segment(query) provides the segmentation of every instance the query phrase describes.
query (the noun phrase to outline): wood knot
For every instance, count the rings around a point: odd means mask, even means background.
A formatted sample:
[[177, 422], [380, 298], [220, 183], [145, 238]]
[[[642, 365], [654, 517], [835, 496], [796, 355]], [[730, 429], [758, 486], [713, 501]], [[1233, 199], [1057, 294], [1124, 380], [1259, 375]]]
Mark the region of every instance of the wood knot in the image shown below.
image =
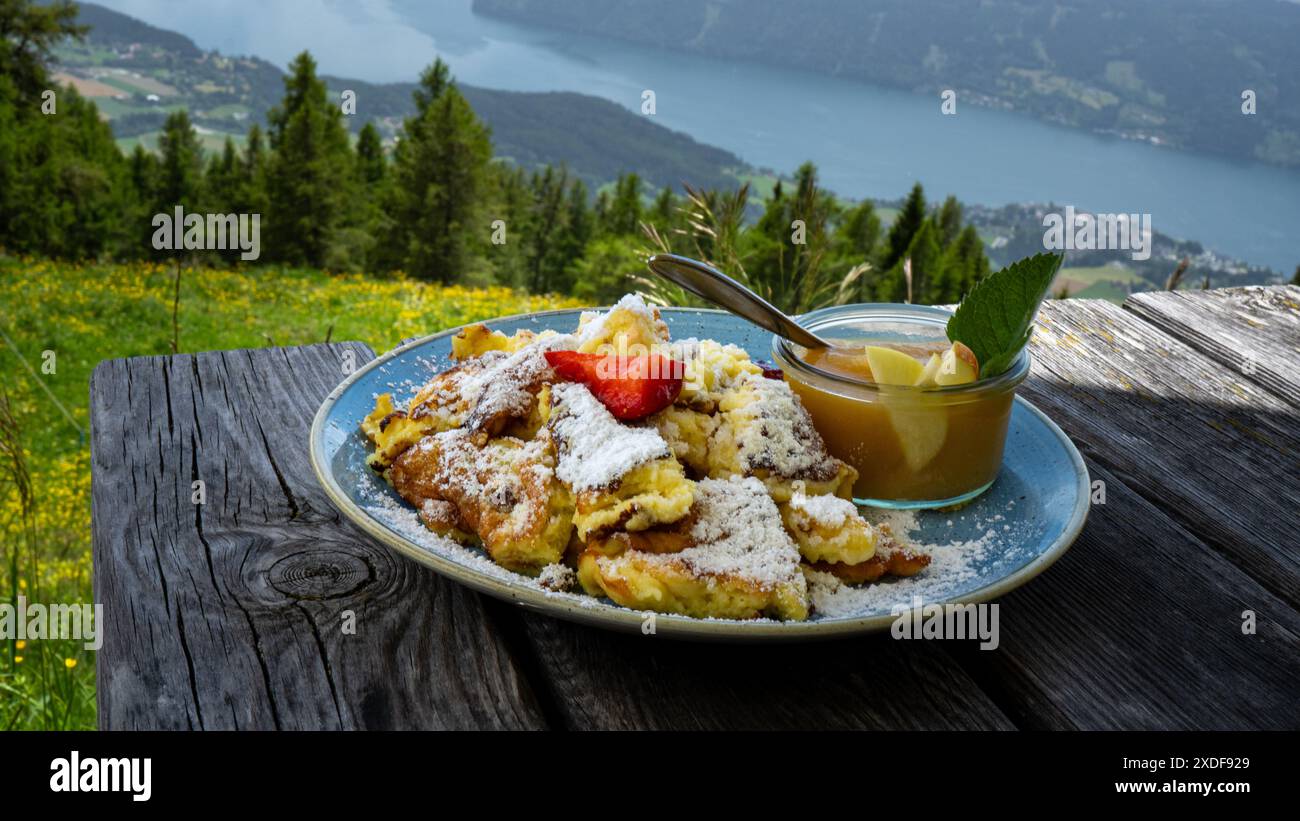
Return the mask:
[[268, 571], [267, 578], [272, 588], [287, 597], [300, 600], [325, 600], [348, 597], [375, 580], [375, 569], [364, 557], [341, 550], [316, 548], [312, 550], [292, 553], [277, 560]]

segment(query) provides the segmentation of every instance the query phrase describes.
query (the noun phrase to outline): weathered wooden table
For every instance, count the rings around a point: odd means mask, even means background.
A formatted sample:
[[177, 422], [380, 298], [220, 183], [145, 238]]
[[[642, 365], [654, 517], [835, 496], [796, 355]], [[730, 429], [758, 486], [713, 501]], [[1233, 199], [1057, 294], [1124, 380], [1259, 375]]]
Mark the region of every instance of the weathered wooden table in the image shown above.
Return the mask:
[[[964, 642], [900, 642], [885, 636], [802, 646], [708, 646], [608, 633], [533, 615], [466, 590], [372, 541], [339, 516], [316, 483], [305, 450], [313, 411], [339, 380], [346, 351], [362, 363], [374, 354], [358, 343], [105, 361], [91, 378], [95, 594], [104, 605], [106, 642], [98, 655], [99, 717], [103, 728], [1298, 728], [1300, 720], [1300, 287], [1134, 295], [1123, 308], [1099, 301], [1069, 300], [1045, 305], [1023, 394], [1050, 414], [1077, 443], [1106, 492], [1075, 546], [1044, 575], [1001, 600], [1001, 645], [991, 652]], [[345, 610], [355, 614], [355, 635], [344, 631]]]

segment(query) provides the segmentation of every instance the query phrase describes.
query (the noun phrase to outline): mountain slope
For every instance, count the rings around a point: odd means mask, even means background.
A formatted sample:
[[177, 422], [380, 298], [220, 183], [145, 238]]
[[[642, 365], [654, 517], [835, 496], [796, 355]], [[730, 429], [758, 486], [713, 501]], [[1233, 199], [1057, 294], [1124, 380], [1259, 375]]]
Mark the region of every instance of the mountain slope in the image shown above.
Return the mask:
[[[512, 92], [461, 85], [460, 89], [480, 117], [491, 127], [495, 153], [524, 167], [564, 163], [591, 185], [599, 185], [627, 171], [636, 171], [657, 187], [678, 186], [684, 181], [711, 187], [732, 187], [737, 180], [728, 171], [744, 169], [744, 161], [728, 151], [700, 143], [680, 132], [671, 131], [608, 100], [570, 92]], [[355, 91], [359, 110], [382, 125], [395, 131], [402, 117], [411, 114], [413, 83], [373, 84], [325, 75], [324, 80], [332, 92]]]
[[[120, 138], [152, 144], [170, 108], [187, 107], [211, 150], [228, 134], [241, 137], [253, 122], [261, 122], [283, 94], [283, 73], [277, 66], [255, 57], [230, 57], [200, 50], [188, 37], [149, 25], [93, 3], [81, 3], [78, 21], [93, 26], [84, 43], [68, 43], [57, 50], [61, 80], [76, 84], [83, 94], [92, 95]], [[593, 189], [628, 171], [635, 171], [655, 187], [678, 186], [684, 181], [708, 187], [730, 187], [737, 181], [733, 173], [746, 170], [742, 160], [728, 151], [699, 143], [605, 99], [574, 93], [535, 93], [507, 92], [459, 85], [472, 106], [491, 129], [496, 153], [526, 168], [564, 163]], [[403, 118], [413, 113], [412, 83], [373, 84], [351, 79], [325, 76], [324, 80], [335, 95], [348, 88], [357, 94], [357, 115], [347, 119], [353, 131], [372, 120], [388, 138], [396, 134]]]
[[[964, 100], [1019, 110], [1066, 125], [1289, 166], [1300, 166], [1300, 50], [1300, 5], [1269, 0], [1058, 0], [1049, 3], [1021, 0], [828, 0], [791, 4], [784, 0], [519, 0], [474, 0], [474, 11], [499, 18], [723, 58], [742, 58], [856, 79], [927, 94], [953, 88]], [[1257, 114], [1241, 113], [1243, 91], [1256, 93]]]

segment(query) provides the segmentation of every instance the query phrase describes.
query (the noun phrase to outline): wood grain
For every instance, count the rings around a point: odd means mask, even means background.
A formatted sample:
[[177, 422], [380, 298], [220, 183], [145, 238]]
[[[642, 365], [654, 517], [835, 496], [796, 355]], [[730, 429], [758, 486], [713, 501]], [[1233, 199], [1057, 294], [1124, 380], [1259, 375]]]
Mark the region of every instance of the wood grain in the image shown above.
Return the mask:
[[[1094, 477], [1106, 482], [1105, 503], [1094, 506], [1081, 539], [1056, 565], [1021, 589], [1000, 599], [1000, 647], [984, 652], [972, 642], [900, 642], [885, 636], [801, 646], [738, 647], [679, 644], [648, 636], [617, 635], [525, 614], [526, 630], [565, 726], [576, 729], [747, 729], [764, 728], [949, 729], [1015, 726], [1030, 729], [1300, 729], [1300, 614], [1104, 470], [1093, 465]], [[1256, 612], [1256, 632], [1242, 633], [1242, 612]]]
[[526, 613], [525, 626], [566, 727], [578, 729], [1011, 729], [1014, 725], [937, 642], [899, 642], [883, 634], [860, 639], [800, 645], [714, 645], [677, 642], [655, 636], [614, 634]]
[[[1182, 294], [1136, 298], [1126, 309], [1082, 299], [1047, 304], [1033, 347], [1035, 370], [1021, 392], [1049, 413], [1077, 442], [1107, 492], [1076, 546], [1042, 577], [1000, 600], [1000, 648], [986, 653], [972, 643], [892, 641], [887, 635], [803, 646], [738, 646], [691, 644], [580, 627], [486, 600], [398, 557], [340, 519], [314, 480], [304, 449], [311, 414], [340, 377], [343, 351], [367, 361], [372, 352], [355, 343], [104, 362], [91, 378], [95, 595], [105, 606], [105, 644], [98, 657], [100, 721], [104, 728], [543, 727], [618, 729], [821, 728], [1300, 728], [1300, 588], [1295, 513], [1300, 504], [1300, 420], [1285, 377], [1294, 351], [1267, 334], [1286, 325], [1273, 314], [1244, 348], [1237, 344], [1273, 296], [1224, 294], [1207, 307]], [[1245, 373], [1231, 353], [1250, 350], [1257, 372]], [[206, 505], [191, 505], [192, 481], [206, 482]], [[356, 636], [340, 629], [345, 609], [356, 613]], [[1244, 610], [1257, 614], [1255, 634], [1241, 632]]]
[[[1042, 576], [999, 600], [1000, 647], [988, 653], [966, 644], [954, 645], [959, 660], [1021, 727], [1037, 729], [1300, 729], [1300, 614], [1099, 466], [1090, 465], [1091, 477], [1106, 484], [1105, 504], [1093, 504], [1085, 531], [1069, 552]], [[1255, 612], [1255, 633], [1243, 632], [1245, 610]]]
[[1117, 306], [1098, 300], [1051, 300], [1043, 306], [1032, 348], [1034, 370], [1020, 392], [1049, 414], [1096, 464], [1100, 464], [1202, 541], [1220, 551], [1253, 578], [1294, 606], [1300, 603], [1300, 550], [1296, 550], [1296, 511], [1300, 509], [1300, 413], [1287, 402]]
[[1246, 379], [1263, 386], [1300, 409], [1300, 286], [1254, 286], [1200, 291], [1160, 291], [1135, 294], [1126, 299], [1124, 307], [1198, 351], [1223, 364]]
[[[178, 728], [225, 729], [540, 727], [545, 723], [539, 706], [497, 628], [485, 618], [478, 596], [397, 556], [343, 521], [317, 484], [306, 454], [309, 423], [320, 402], [343, 377], [343, 353], [350, 350], [358, 363], [374, 357], [357, 343], [105, 361], [91, 379], [95, 599], [104, 604], [105, 640], [97, 665], [100, 726], [106, 729]], [[191, 504], [193, 481], [206, 484], [206, 505]], [[355, 634], [344, 633], [344, 611], [355, 613]]]

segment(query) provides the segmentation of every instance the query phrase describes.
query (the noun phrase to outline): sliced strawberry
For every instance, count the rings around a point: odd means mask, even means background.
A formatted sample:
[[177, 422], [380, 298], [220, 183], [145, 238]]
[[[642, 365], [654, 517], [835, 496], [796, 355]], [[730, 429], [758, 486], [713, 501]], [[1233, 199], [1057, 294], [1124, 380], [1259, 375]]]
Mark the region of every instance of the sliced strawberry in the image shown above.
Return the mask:
[[603, 357], [597, 354], [581, 353], [576, 351], [559, 350], [545, 352], [545, 356], [549, 365], [562, 380], [585, 383], [596, 380], [596, 365]]
[[684, 367], [681, 362], [656, 354], [632, 356], [605, 355], [567, 351], [547, 351], [545, 357], [560, 378], [584, 384], [601, 403], [617, 418], [623, 420], [639, 419], [671, 405], [680, 393], [684, 379]]

